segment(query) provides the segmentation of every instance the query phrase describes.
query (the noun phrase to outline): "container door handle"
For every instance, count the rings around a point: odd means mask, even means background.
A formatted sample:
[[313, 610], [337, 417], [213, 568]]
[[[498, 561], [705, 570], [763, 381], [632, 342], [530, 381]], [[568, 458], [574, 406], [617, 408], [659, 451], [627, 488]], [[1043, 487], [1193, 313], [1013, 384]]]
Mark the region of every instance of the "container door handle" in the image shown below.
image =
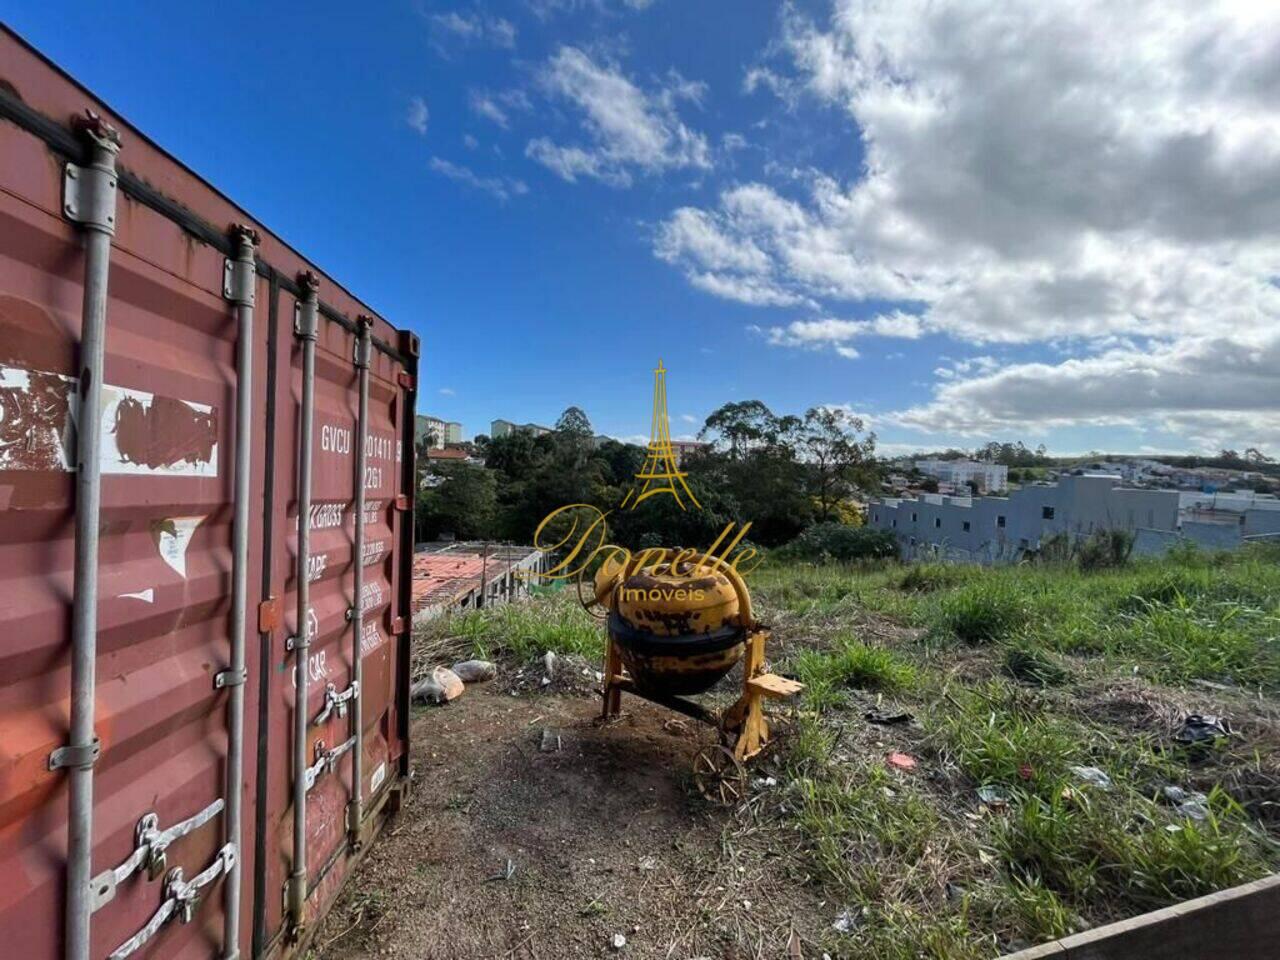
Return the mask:
[[108, 960], [124, 960], [153, 938], [176, 913], [181, 923], [191, 923], [199, 900], [200, 891], [233, 868], [237, 858], [235, 846], [228, 844], [222, 847], [213, 863], [190, 880], [186, 882], [182, 869], [177, 867], [170, 871], [165, 882], [165, 891], [167, 898], [143, 928], [109, 954]]
[[165, 851], [172, 842], [192, 832], [207, 823], [224, 809], [224, 800], [219, 798], [197, 814], [163, 831], [159, 829], [158, 815], [151, 811], [140, 819], [135, 829], [136, 849], [122, 864], [95, 877], [92, 883], [91, 910], [95, 912], [114, 898], [118, 885], [124, 882], [145, 864], [152, 879], [158, 878], [166, 868]]

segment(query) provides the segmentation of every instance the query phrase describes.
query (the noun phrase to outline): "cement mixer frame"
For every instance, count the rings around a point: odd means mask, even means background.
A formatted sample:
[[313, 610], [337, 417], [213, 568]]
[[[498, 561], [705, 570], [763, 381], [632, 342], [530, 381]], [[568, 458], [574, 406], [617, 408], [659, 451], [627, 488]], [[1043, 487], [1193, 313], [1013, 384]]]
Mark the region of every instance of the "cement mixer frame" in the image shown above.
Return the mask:
[[[719, 743], [699, 751], [692, 768], [696, 787], [707, 800], [724, 806], [734, 805], [746, 796], [745, 763], [758, 755], [770, 742], [770, 727], [764, 711], [764, 701], [789, 699], [804, 690], [801, 683], [768, 671], [764, 653], [769, 630], [753, 618], [750, 595], [740, 574], [721, 558], [712, 557], [701, 560], [726, 576], [738, 597], [737, 627], [745, 633], [741, 693], [735, 702], [723, 710], [713, 710], [685, 697], [640, 688], [627, 673], [612, 630], [607, 626], [602, 695], [602, 720], [621, 714], [621, 697], [624, 692], [672, 710], [717, 730]], [[613, 579], [614, 587], [639, 570], [642, 563], [669, 564], [679, 553], [667, 548], [657, 560], [655, 551], [649, 551], [646, 557], [631, 559]], [[610, 590], [607, 610], [616, 611], [616, 589]], [[595, 604], [584, 602], [588, 610]]]

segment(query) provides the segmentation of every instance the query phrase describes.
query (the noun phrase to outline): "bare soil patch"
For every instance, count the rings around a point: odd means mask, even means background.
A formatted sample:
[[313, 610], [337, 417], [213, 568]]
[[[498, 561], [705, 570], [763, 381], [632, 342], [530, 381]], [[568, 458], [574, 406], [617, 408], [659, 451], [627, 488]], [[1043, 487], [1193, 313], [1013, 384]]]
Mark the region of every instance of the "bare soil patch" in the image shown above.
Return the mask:
[[[417, 709], [412, 728], [414, 787], [411, 799], [358, 872], [315, 939], [316, 958], [401, 957], [415, 960], [501, 958], [524, 960], [618, 956], [637, 958], [787, 958], [792, 942], [813, 959], [822, 955], [809, 945], [823, 922], [804, 886], [787, 881], [784, 862], [742, 832], [742, 816], [707, 807], [692, 788], [689, 773], [695, 752], [711, 738], [693, 723], [672, 723], [673, 714], [629, 697], [620, 722], [600, 724], [597, 699], [553, 694], [512, 696], [499, 682], [474, 686], [448, 707]], [[621, 950], [611, 944], [617, 933], [627, 938]]]

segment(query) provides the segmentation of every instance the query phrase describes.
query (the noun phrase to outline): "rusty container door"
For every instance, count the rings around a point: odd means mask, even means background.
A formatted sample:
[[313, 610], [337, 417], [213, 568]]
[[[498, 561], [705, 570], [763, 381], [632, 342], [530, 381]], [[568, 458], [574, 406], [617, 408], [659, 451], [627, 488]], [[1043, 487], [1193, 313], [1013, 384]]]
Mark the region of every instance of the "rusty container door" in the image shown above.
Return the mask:
[[[283, 531], [284, 548], [273, 555], [271, 594], [282, 609], [280, 629], [270, 638], [271, 664], [268, 672], [268, 801], [271, 857], [267, 864], [265, 908], [258, 937], [271, 947], [306, 934], [332, 902], [350, 870], [348, 809], [352, 799], [355, 699], [349, 699], [352, 683], [357, 451], [360, 445], [355, 334], [322, 314], [317, 332], [312, 440], [312, 497], [308, 517], [310, 548], [305, 566], [309, 583], [308, 648], [306, 652], [307, 737], [303, 758], [312, 769], [305, 805], [307, 886], [303, 930], [291, 929], [297, 919], [287, 916], [288, 884], [293, 867], [293, 768], [289, 762], [298, 698], [298, 667], [288, 639], [299, 634], [297, 591], [301, 568], [298, 543], [299, 425], [302, 420], [302, 342], [293, 335], [298, 298], [282, 292], [278, 308], [284, 340], [277, 345], [274, 383], [276, 478], [287, 487], [275, 494], [273, 528]], [[403, 656], [408, 619], [401, 570], [412, 525], [405, 485], [411, 486], [412, 462], [406, 460], [405, 432], [412, 430], [412, 382], [396, 360], [375, 349], [370, 360], [365, 472], [365, 537], [361, 621], [362, 680], [358, 694], [363, 727], [362, 798], [366, 834], [404, 770], [403, 691], [408, 689]]]
[[[220, 288], [223, 254], [191, 241], [177, 225], [125, 196], [118, 198], [111, 262], [101, 424], [102, 448], [96, 719], [102, 754], [95, 765], [92, 873], [96, 878], [131, 860], [148, 824], [162, 833], [187, 822], [190, 830], [115, 884], [103, 879], [92, 916], [92, 957], [105, 958], [143, 929], [166, 901], [166, 877], [178, 867], [189, 880], [212, 866], [223, 844], [228, 690], [215, 688], [214, 676], [228, 665], [231, 486], [235, 395], [235, 321]], [[77, 227], [62, 216], [64, 168], [40, 141], [9, 123], [0, 124], [0, 421], [0, 637], [0, 719], [4, 745], [0, 763], [0, 927], [7, 955], [42, 960], [61, 956], [68, 805], [64, 771], [49, 769], [49, 755], [68, 739], [70, 605], [74, 551], [74, 441], [77, 425], [88, 420], [76, 403], [84, 252]], [[207, 958], [222, 940], [220, 887], [212, 884], [193, 923], [169, 923], [152, 938], [151, 956]], [[261, 550], [250, 553], [252, 582], [260, 578]]]
[[[93, 729], [99, 749], [74, 755], [92, 771], [88, 960], [125, 957], [180, 960], [297, 955], [407, 781], [408, 593], [412, 546], [412, 435], [417, 338], [398, 331], [8, 31], [0, 31], [0, 672], [0, 955], [47, 960], [67, 957], [68, 879], [70, 861], [68, 771], [56, 762], [70, 732], [78, 428], [96, 424], [102, 472]], [[347, 831], [352, 751], [314, 772], [307, 808], [307, 909], [296, 925], [288, 922], [282, 893], [291, 871], [293, 656], [286, 644], [296, 633], [299, 349], [292, 329], [300, 275], [317, 273], [320, 287], [314, 441], [310, 634], [307, 761], [353, 737], [357, 702], [352, 697], [324, 714], [327, 694], [350, 689], [355, 638], [349, 610], [358, 602], [363, 610], [362, 821]], [[91, 412], [79, 406], [86, 245], [83, 224], [69, 214], [68, 167], [85, 163], [84, 143], [69, 122], [89, 109], [120, 131], [121, 141], [109, 265], [101, 403]], [[354, 501], [359, 400], [355, 350], [359, 316], [371, 317], [363, 598], [354, 597]], [[249, 551], [237, 567], [233, 554], [237, 397], [251, 399]], [[232, 677], [233, 584], [237, 571], [247, 574], [246, 678]], [[243, 691], [243, 762], [237, 782], [228, 782], [232, 685]], [[251, 374], [237, 374], [238, 312], [252, 291]], [[260, 238], [236, 287], [231, 238], [240, 223]], [[238, 926], [230, 921], [228, 870], [239, 869]], [[237, 796], [242, 809], [239, 843], [231, 843], [227, 804]]]

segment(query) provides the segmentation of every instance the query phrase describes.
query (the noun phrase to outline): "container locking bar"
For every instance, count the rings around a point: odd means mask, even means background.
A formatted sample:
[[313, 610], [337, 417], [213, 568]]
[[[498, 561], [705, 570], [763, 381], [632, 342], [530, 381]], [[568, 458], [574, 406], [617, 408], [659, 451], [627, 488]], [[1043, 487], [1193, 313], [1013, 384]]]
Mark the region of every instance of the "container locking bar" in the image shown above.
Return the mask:
[[325, 706], [312, 722], [315, 725], [320, 725], [329, 719], [335, 712], [339, 718], [346, 718], [348, 711], [347, 703], [357, 700], [359, 696], [359, 682], [353, 682], [344, 692], [338, 693], [335, 685], [331, 683], [327, 684], [325, 694]]
[[354, 736], [332, 750], [325, 751], [325, 741], [317, 741], [315, 745], [315, 763], [304, 771], [306, 791], [310, 791], [322, 773], [332, 772], [341, 756], [350, 750], [355, 744]]
[[222, 847], [213, 863], [190, 880], [186, 882], [182, 868], [177, 867], [170, 871], [166, 878], [164, 891], [167, 898], [143, 928], [109, 954], [108, 960], [124, 960], [150, 941], [175, 914], [183, 924], [191, 923], [198, 903], [201, 890], [232, 869], [238, 860], [235, 846], [228, 844]]
[[309, 589], [310, 545], [310, 519], [312, 500], [312, 487], [315, 374], [315, 351], [318, 334], [318, 278], [309, 271], [298, 276], [301, 298], [296, 303], [295, 332], [301, 342], [302, 374], [298, 432], [298, 479], [297, 496], [298, 512], [296, 574], [296, 633], [290, 649], [294, 655], [296, 684], [291, 750], [294, 774], [291, 787], [293, 826], [293, 858], [286, 896], [287, 926], [291, 940], [300, 940], [305, 924], [305, 905], [307, 894], [307, 793], [315, 776], [306, 765], [306, 746], [309, 723], [307, 686], [311, 615]]
[[[65, 960], [90, 960], [94, 763], [99, 753], [95, 731], [95, 713], [99, 577], [98, 568], [101, 507], [101, 432], [102, 390], [107, 324], [109, 272], [118, 182], [116, 159], [121, 147], [119, 133], [92, 111], [76, 119], [77, 129], [87, 148], [88, 164], [65, 166], [63, 210], [68, 219], [83, 226], [85, 255], [78, 377], [78, 429], [76, 433], [75, 520], [71, 645], [69, 742], [62, 756], [68, 771], [67, 856], [65, 911]], [[52, 769], [58, 769], [58, 755], [51, 758]]]
[[220, 798], [195, 815], [163, 831], [159, 830], [159, 819], [157, 813], [149, 812], [140, 819], [135, 830], [136, 849], [122, 864], [95, 877], [92, 883], [93, 891], [92, 910], [96, 911], [115, 898], [117, 887], [145, 865], [152, 880], [156, 879], [164, 873], [166, 865], [166, 850], [172, 842], [191, 833], [210, 821], [224, 809], [224, 801]]
[[[353, 603], [348, 612], [348, 620], [352, 624], [351, 647], [353, 686], [358, 687], [363, 678], [363, 617], [366, 532], [366, 495], [369, 428], [368, 424], [370, 349], [372, 318], [362, 315], [357, 317], [357, 336], [353, 356], [358, 382], [357, 452], [354, 477], [355, 501], [353, 556]], [[364, 721], [362, 701], [357, 696], [352, 724], [355, 742], [352, 765], [351, 789], [347, 812], [348, 842], [353, 850], [360, 849], [363, 814], [363, 795]]]
[[[230, 234], [234, 256], [224, 261], [224, 295], [232, 304], [237, 323], [236, 369], [236, 407], [233, 539], [232, 626], [229, 666], [215, 676], [215, 689], [229, 689], [227, 720], [228, 732], [227, 774], [228, 792], [225, 842], [238, 850], [241, 843], [244, 734], [244, 685], [247, 679], [246, 648], [252, 464], [251, 453], [256, 439], [253, 434], [253, 330], [256, 275], [256, 249], [261, 239], [256, 231], [244, 224], [232, 226]], [[241, 874], [237, 864], [228, 869], [225, 892], [223, 960], [239, 960]]]

